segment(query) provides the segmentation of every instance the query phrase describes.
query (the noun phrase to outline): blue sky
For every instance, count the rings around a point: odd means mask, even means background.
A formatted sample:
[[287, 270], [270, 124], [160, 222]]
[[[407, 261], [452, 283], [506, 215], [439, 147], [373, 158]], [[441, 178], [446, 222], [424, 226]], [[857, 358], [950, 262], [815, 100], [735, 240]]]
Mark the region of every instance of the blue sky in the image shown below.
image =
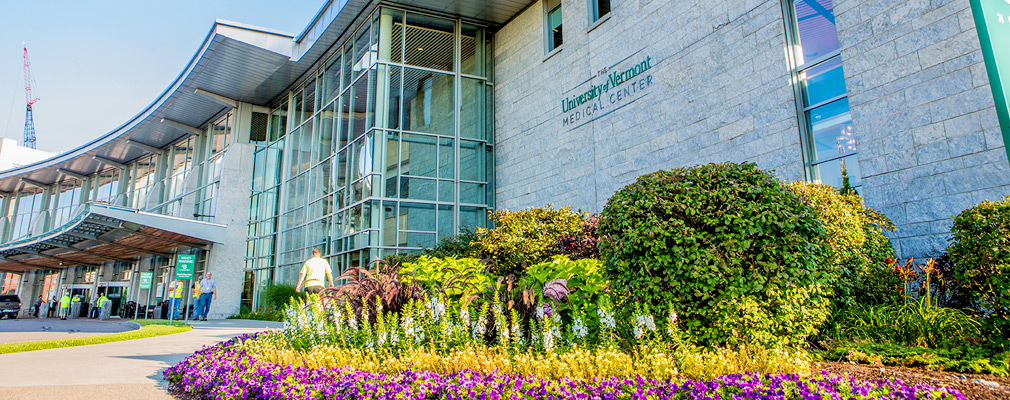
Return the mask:
[[177, 77], [205, 38], [215, 19], [225, 19], [299, 34], [326, 0], [178, 0], [158, 2], [141, 0], [125, 1], [57, 1], [5, 1], [0, 4], [0, 136], [23, 141], [25, 102], [22, 66], [22, 41], [27, 42], [32, 73], [36, 82], [35, 93], [41, 100], [33, 106], [38, 149], [54, 152], [68, 151], [114, 129], [145, 108]]

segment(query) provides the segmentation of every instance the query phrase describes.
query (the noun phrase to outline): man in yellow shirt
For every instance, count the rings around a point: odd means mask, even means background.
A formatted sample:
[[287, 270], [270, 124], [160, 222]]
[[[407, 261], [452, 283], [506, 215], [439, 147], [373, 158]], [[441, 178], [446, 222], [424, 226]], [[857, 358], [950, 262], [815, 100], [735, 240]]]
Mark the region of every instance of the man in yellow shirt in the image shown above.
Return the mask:
[[307, 293], [318, 294], [324, 290], [324, 277], [328, 282], [331, 288], [333, 285], [332, 272], [329, 264], [325, 259], [321, 258], [321, 251], [317, 248], [312, 251], [313, 257], [305, 262], [301, 271], [296, 288], [296, 292], [300, 292], [304, 283]]
[[70, 308], [71, 299], [69, 295], [69, 292], [65, 292], [60, 301], [60, 309], [59, 314], [61, 320], [65, 320], [69, 314]]
[[169, 289], [170, 307], [170, 311], [176, 320], [180, 319], [181, 311], [181, 302], [185, 286], [181, 279], [177, 279], [171, 283]]

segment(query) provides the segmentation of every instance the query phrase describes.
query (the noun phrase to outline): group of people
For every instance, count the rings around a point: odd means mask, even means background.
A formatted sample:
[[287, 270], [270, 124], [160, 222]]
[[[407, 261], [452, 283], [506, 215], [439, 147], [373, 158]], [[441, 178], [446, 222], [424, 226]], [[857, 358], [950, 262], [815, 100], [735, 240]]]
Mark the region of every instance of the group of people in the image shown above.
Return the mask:
[[[193, 299], [195, 303], [195, 307], [191, 316], [193, 320], [199, 320], [206, 321], [209, 311], [211, 303], [217, 296], [216, 283], [212, 278], [212, 273], [208, 272], [202, 278], [193, 282], [191, 286]], [[180, 279], [175, 279], [169, 287], [170, 311], [174, 319], [181, 319], [182, 300], [184, 295], [185, 283]]]
[[[49, 308], [46, 317], [51, 318], [57, 315], [63, 320], [70, 316], [72, 302], [80, 304], [82, 298], [77, 294], [71, 295], [69, 290], [68, 289], [58, 301], [56, 296], [53, 296], [49, 304]], [[92, 303], [94, 306], [90, 309], [89, 318], [100, 318], [102, 308], [109, 300], [102, 291], [99, 291], [96, 297]], [[38, 317], [40, 313], [41, 306], [44, 302], [43, 298], [40, 294], [35, 302], [33, 316]]]
[[[332, 288], [333, 284], [332, 270], [328, 262], [321, 257], [321, 251], [317, 248], [312, 251], [312, 258], [306, 261], [302, 267], [296, 288], [299, 293], [304, 286], [307, 293], [319, 294], [325, 289], [324, 283], [328, 283]], [[195, 307], [191, 315], [192, 319], [206, 321], [212, 301], [216, 300], [217, 296], [216, 283], [212, 277], [212, 273], [208, 272], [200, 280], [194, 280], [191, 286]], [[58, 301], [54, 295], [50, 302], [47, 317], [52, 318], [57, 312], [61, 320], [65, 320], [70, 314], [72, 303], [81, 303], [81, 296], [75, 293], [72, 297], [68, 289]], [[185, 290], [185, 283], [180, 279], [175, 279], [169, 286], [169, 293], [170, 311], [175, 319], [181, 319], [182, 303]], [[92, 303], [90, 318], [99, 318], [102, 308], [109, 300], [101, 290]], [[34, 304], [34, 316], [38, 317], [44, 300], [42, 296], [38, 296]]]

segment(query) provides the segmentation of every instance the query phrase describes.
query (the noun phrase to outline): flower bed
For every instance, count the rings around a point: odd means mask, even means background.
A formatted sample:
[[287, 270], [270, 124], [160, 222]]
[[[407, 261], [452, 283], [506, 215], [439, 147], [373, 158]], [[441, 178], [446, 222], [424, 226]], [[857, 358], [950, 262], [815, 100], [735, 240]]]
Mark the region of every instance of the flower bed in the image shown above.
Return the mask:
[[723, 399], [837, 399], [841, 398], [868, 399], [872, 398], [905, 399], [965, 399], [960, 393], [950, 389], [923, 385], [907, 386], [896, 380], [865, 382], [839, 377], [823, 371], [819, 377], [804, 378], [794, 374], [730, 374], [707, 380], [676, 379], [654, 380], [640, 377], [578, 380], [564, 378], [553, 380], [532, 376], [492, 373], [463, 372], [443, 374], [427, 371], [407, 371], [395, 374], [373, 373], [345, 368], [341, 369], [311, 368], [275, 364], [255, 359], [237, 345], [255, 336], [242, 336], [204, 349], [165, 371], [164, 375], [178, 390], [197, 397], [225, 399], [253, 398], [270, 399], [392, 399], [396, 398], [469, 399]]

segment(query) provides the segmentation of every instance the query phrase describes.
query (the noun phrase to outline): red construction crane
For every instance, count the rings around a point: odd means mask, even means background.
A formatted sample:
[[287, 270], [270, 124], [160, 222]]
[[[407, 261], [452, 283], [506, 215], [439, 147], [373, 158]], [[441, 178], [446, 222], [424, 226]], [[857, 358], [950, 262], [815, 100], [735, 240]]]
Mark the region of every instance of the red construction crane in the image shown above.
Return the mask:
[[36, 140], [32, 112], [32, 105], [40, 99], [32, 96], [32, 88], [31, 88], [33, 80], [31, 76], [29, 59], [26, 45], [23, 41], [23, 56], [24, 78], [26, 101], [26, 113], [24, 139], [24, 146], [32, 149], [36, 149]]

